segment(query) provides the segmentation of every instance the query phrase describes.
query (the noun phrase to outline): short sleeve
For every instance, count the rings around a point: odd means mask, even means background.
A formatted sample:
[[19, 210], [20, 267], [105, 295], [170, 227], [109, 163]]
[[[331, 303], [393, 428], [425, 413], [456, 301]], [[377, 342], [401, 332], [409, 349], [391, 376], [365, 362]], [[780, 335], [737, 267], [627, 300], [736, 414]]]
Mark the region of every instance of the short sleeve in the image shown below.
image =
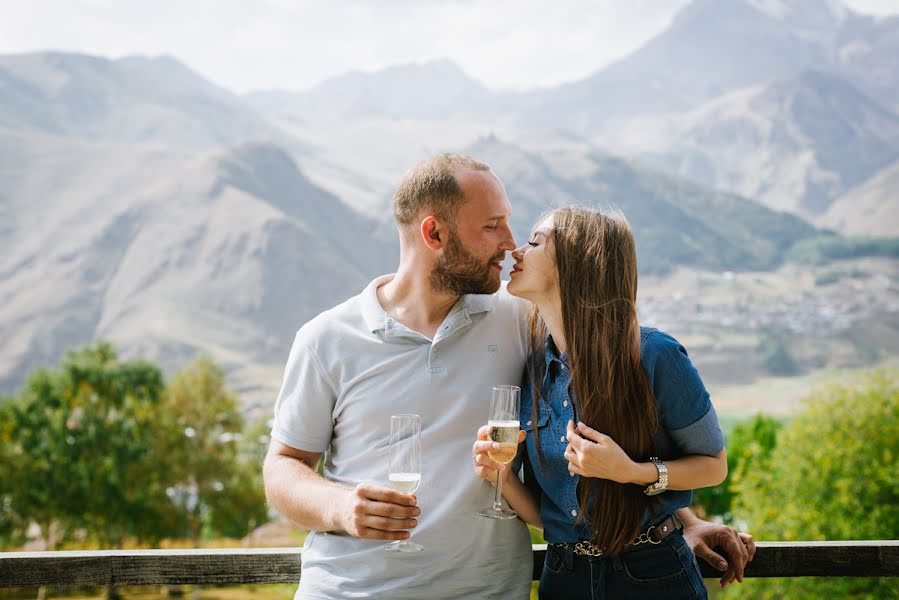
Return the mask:
[[298, 332], [294, 342], [286, 365], [281, 389], [276, 403], [272, 433], [272, 438], [295, 449], [311, 452], [323, 452], [328, 449], [333, 431], [333, 411], [336, 400], [335, 387], [327, 377], [315, 352], [308, 333], [303, 328]]
[[724, 438], [710, 396], [689, 357], [685, 348], [673, 338], [661, 332], [654, 331], [644, 342], [649, 349], [648, 373], [659, 408], [661, 424], [680, 451], [685, 454], [716, 455], [724, 448]]

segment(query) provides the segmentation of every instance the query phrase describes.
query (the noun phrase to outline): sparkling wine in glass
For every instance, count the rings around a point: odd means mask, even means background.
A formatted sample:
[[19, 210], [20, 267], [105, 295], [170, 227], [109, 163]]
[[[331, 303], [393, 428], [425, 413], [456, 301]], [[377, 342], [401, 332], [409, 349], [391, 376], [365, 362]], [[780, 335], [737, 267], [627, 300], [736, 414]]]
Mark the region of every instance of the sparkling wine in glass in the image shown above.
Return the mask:
[[[389, 486], [395, 490], [405, 494], [413, 494], [418, 488], [421, 476], [421, 425], [419, 415], [413, 414], [391, 415], [391, 429], [389, 443], [389, 461], [388, 476]], [[415, 552], [422, 551], [423, 547], [408, 540], [398, 540], [384, 546], [384, 550], [399, 552]]]
[[[501, 385], [493, 387], [488, 424], [491, 430], [490, 435], [491, 440], [500, 444], [499, 448], [489, 450], [488, 454], [490, 458], [499, 463], [508, 464], [513, 460], [517, 452], [519, 429], [520, 431], [519, 413], [520, 387], [512, 385]], [[493, 505], [483, 510], [479, 514], [485, 517], [497, 519], [511, 519], [517, 517], [517, 512], [502, 506], [502, 482], [501, 473], [497, 470], [497, 480]]]

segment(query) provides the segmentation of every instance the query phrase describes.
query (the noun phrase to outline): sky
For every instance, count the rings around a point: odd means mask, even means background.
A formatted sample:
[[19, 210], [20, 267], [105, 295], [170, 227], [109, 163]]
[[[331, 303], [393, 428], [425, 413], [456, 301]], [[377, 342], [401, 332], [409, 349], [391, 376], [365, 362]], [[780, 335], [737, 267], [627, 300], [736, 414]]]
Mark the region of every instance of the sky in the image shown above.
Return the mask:
[[[687, 0], [302, 0], [0, 0], [0, 54], [50, 50], [78, 52], [114, 58], [130, 55], [172, 55], [214, 83], [238, 93], [267, 89], [302, 90], [351, 70], [372, 71], [392, 65], [447, 58], [491, 88], [517, 90], [549, 86], [586, 77], [612, 61], [630, 53], [665, 28]], [[855, 11], [878, 15], [899, 14], [899, 0], [845, 0]]]

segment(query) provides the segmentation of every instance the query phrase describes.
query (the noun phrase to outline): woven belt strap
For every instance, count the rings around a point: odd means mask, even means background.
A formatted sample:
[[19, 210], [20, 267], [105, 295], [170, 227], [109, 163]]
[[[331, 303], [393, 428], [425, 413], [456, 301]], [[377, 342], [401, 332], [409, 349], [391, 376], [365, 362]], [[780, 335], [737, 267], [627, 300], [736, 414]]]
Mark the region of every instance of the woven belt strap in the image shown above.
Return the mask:
[[[647, 530], [641, 533], [628, 547], [638, 546], [644, 544], [659, 544], [663, 539], [676, 530], [682, 529], [683, 525], [678, 516], [673, 513], [658, 524], [650, 526]], [[573, 547], [573, 554], [581, 556], [599, 556], [603, 555], [602, 549], [596, 545], [589, 541], [584, 540], [571, 544], [549, 544], [553, 546]]]

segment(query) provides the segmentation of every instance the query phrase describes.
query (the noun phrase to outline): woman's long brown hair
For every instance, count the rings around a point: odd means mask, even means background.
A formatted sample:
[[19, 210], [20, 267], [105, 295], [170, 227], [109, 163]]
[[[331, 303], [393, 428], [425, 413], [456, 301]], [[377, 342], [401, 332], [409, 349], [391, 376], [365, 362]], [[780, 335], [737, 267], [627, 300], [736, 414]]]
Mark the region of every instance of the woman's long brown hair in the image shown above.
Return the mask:
[[[640, 334], [636, 311], [637, 269], [636, 247], [629, 224], [622, 215], [577, 208], [564, 208], [553, 211], [554, 222], [551, 242], [557, 268], [561, 300], [561, 316], [574, 402], [579, 420], [616, 441], [633, 460], [646, 461], [651, 454], [659, 420], [654, 394], [640, 360]], [[638, 485], [596, 478], [581, 478], [578, 490], [580, 514], [589, 516], [594, 528], [592, 541], [608, 554], [618, 554], [638, 537], [644, 512], [653, 504]], [[533, 377], [535, 424], [543, 372], [542, 353], [534, 353], [530, 371]], [[532, 348], [542, 348], [544, 328], [535, 315], [531, 322]], [[591, 494], [595, 502], [587, 506]]]

